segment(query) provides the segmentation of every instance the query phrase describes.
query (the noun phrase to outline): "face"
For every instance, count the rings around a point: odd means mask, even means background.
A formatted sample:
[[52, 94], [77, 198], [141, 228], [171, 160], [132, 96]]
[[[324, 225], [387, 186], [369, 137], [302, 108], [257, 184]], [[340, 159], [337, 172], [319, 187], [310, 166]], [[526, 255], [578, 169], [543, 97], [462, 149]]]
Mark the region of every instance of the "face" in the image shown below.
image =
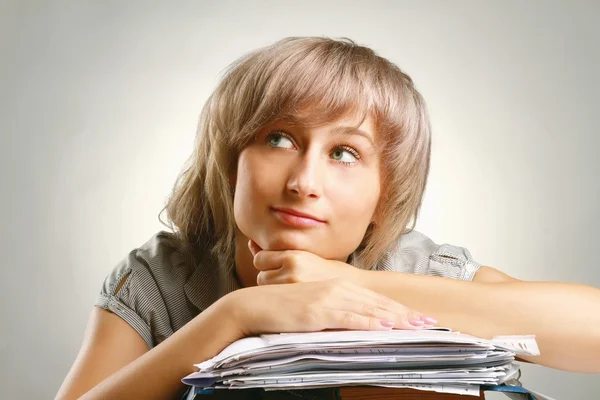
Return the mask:
[[380, 181], [379, 158], [375, 146], [374, 122], [369, 116], [359, 128], [360, 133], [350, 128], [359, 122], [358, 117], [346, 116], [336, 121], [315, 127], [301, 127], [285, 121], [278, 121], [263, 128], [240, 154], [235, 178], [234, 214], [239, 234], [252, 239], [265, 250], [302, 250], [309, 251], [324, 258], [344, 261], [360, 244], [368, 226], [373, 219], [380, 193]]

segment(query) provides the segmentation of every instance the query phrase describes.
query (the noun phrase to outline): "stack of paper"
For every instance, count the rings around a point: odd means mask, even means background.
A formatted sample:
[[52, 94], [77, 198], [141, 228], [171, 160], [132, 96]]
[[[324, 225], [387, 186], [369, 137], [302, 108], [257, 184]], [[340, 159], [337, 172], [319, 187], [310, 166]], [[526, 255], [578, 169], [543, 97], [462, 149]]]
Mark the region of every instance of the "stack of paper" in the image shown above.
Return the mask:
[[446, 328], [433, 328], [416, 331], [408, 330], [374, 331], [326, 331], [322, 332], [264, 335], [242, 339], [233, 343], [212, 359], [196, 365], [200, 370], [185, 377], [182, 382], [199, 388], [242, 389], [259, 387], [268, 390], [354, 385], [369, 385], [389, 387], [406, 387], [444, 392], [479, 395], [479, 384], [500, 384], [517, 373], [519, 368], [514, 361], [515, 354], [540, 355], [534, 335], [522, 336], [498, 336], [488, 340], [452, 331]]

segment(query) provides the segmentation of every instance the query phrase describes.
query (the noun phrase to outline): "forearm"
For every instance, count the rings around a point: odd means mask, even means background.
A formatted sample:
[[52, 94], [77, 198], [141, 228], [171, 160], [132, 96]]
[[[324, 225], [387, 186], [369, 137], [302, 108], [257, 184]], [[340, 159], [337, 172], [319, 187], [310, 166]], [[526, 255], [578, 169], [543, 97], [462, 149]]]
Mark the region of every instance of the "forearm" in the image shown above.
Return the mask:
[[185, 389], [181, 381], [183, 377], [196, 370], [194, 364], [210, 359], [231, 343], [240, 338], [240, 330], [233, 317], [224, 312], [223, 302], [227, 300], [223, 297], [159, 345], [107, 378], [84, 395], [81, 399], [128, 399], [135, 398], [154, 399], [179, 398]]
[[438, 277], [382, 271], [362, 271], [360, 278], [364, 286], [381, 293], [411, 308], [437, 319], [438, 325], [479, 337], [490, 338], [497, 335], [535, 334], [541, 356], [522, 358], [528, 361], [554, 368], [576, 372], [600, 373], [600, 289], [579, 284], [552, 282], [529, 282], [491, 283], [467, 282]]

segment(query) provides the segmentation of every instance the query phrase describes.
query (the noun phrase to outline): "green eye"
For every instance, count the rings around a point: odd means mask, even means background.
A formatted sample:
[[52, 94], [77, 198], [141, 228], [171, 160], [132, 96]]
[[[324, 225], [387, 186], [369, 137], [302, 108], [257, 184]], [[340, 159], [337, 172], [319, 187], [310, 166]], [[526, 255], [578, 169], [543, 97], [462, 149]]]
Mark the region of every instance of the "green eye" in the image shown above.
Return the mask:
[[355, 154], [349, 149], [341, 148], [339, 148], [332, 152], [332, 158], [337, 161], [341, 162], [345, 164], [352, 164], [356, 162], [357, 162], [358, 158], [357, 154]]
[[284, 148], [292, 148], [293, 144], [291, 140], [285, 136], [281, 134], [277, 133], [270, 133], [268, 136], [268, 144], [273, 147]]

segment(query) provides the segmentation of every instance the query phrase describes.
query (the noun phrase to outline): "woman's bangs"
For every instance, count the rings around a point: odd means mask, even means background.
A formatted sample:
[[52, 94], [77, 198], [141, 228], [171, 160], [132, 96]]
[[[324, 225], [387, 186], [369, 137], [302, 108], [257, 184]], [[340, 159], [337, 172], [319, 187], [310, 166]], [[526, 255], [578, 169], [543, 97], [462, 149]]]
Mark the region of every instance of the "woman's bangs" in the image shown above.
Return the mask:
[[360, 115], [360, 121], [357, 126], [360, 126], [370, 111], [370, 107], [373, 102], [371, 98], [372, 92], [366, 89], [357, 76], [341, 66], [333, 69], [331, 65], [312, 66], [308, 68], [300, 64], [296, 64], [292, 70], [281, 76], [281, 81], [272, 83], [280, 89], [271, 91], [278, 97], [269, 103], [276, 105], [276, 111], [271, 115], [276, 115], [276, 119], [287, 119], [303, 126], [315, 126], [336, 120], [347, 115]]

